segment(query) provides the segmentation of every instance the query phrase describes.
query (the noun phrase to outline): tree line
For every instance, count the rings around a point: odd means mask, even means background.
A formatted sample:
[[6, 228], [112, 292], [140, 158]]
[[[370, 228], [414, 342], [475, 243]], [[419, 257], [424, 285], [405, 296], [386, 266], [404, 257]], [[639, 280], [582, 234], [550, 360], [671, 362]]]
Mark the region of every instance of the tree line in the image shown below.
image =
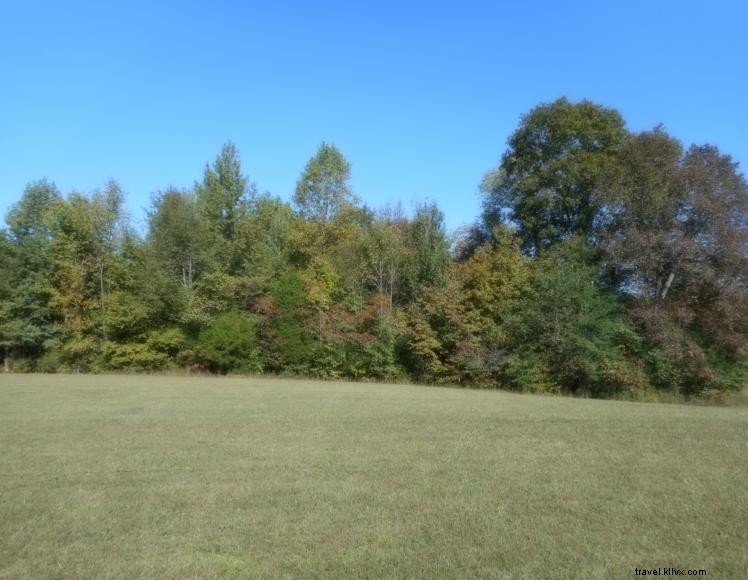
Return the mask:
[[49, 180], [33, 181], [8, 213], [0, 237], [0, 339], [6, 370], [50, 372], [153, 371], [178, 368], [212, 372], [283, 373], [332, 378], [396, 380], [605, 396], [642, 396], [659, 390], [694, 397], [708, 392], [740, 390], [748, 377], [748, 186], [736, 163], [712, 145], [685, 147], [661, 127], [639, 133], [629, 133], [619, 112], [587, 101], [573, 103], [563, 98], [531, 109], [510, 138], [499, 165], [482, 179], [483, 210], [476, 222], [449, 237], [442, 213], [434, 202], [422, 204], [409, 216], [398, 208], [374, 211], [350, 190], [350, 164], [335, 146], [323, 143], [301, 172], [291, 203], [260, 193], [243, 172], [236, 147], [228, 142], [191, 190], [168, 188], [153, 195], [146, 230], [141, 236], [129, 225], [120, 186], [114, 181], [91, 193], [62, 195]]

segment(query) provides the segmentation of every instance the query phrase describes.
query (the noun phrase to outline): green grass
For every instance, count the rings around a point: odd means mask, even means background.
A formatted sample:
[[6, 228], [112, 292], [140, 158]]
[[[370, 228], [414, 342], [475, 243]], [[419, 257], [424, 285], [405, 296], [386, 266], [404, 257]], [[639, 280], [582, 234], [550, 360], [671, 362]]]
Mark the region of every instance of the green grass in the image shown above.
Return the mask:
[[741, 578], [748, 572], [748, 449], [748, 409], [585, 400], [430, 387], [235, 378], [3, 375], [0, 379], [0, 578], [145, 578], [278, 577], [359, 578], [373, 577], [632, 578], [636, 567], [706, 569], [710, 578]]

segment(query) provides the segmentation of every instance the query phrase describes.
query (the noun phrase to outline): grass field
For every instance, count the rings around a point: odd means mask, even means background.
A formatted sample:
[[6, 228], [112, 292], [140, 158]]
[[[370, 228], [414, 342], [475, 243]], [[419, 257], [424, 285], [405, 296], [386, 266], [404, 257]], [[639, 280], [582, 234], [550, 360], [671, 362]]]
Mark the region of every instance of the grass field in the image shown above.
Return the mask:
[[373, 577], [633, 578], [636, 568], [705, 569], [709, 578], [739, 578], [748, 576], [748, 409], [583, 400], [430, 387], [238, 378], [0, 375], [0, 578], [156, 578], [275, 577], [361, 578]]

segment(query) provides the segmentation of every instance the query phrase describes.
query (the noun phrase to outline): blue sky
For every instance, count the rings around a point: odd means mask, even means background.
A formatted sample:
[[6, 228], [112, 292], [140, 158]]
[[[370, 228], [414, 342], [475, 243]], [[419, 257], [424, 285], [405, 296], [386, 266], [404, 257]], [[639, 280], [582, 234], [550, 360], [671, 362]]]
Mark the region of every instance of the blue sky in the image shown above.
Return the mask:
[[63, 190], [91, 191], [112, 177], [123, 185], [134, 223], [140, 224], [151, 193], [170, 185], [190, 187], [228, 139], [240, 149], [243, 168], [259, 189], [289, 199], [301, 169], [322, 140], [336, 144], [352, 163], [354, 190], [371, 206], [435, 199], [444, 212], [450, 229], [475, 220], [480, 204], [478, 185], [484, 173], [496, 165], [522, 114], [537, 104], [565, 95], [574, 101], [584, 97], [621, 111], [633, 131], [660, 124], [685, 143], [714, 143], [744, 166], [748, 165], [748, 33], [748, 1], [643, 1], [401, 2], [296, 2], [158, 1], [99, 2], [6, 0], [0, 4], [0, 210], [4, 214], [29, 181], [46, 176]]

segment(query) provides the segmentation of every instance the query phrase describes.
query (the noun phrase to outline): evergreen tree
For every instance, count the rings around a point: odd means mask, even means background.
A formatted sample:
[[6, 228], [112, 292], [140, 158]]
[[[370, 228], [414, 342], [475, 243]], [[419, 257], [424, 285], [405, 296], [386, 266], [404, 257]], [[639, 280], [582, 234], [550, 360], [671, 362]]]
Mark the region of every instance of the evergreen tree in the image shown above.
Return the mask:
[[49, 306], [54, 291], [51, 281], [52, 265], [50, 253], [52, 234], [49, 225], [49, 213], [53, 205], [59, 201], [60, 195], [54, 184], [41, 179], [28, 185], [20, 201], [12, 207], [7, 216], [8, 234], [0, 240], [0, 333], [0, 343], [4, 348], [5, 365], [8, 369], [8, 355], [38, 357], [45, 349], [54, 345], [57, 336], [55, 312]]
[[238, 151], [233, 143], [227, 141], [213, 164], [205, 167], [202, 182], [196, 185], [197, 199], [208, 230], [212, 237], [210, 243], [214, 252], [213, 263], [230, 273], [237, 273], [241, 266], [241, 256], [236, 245], [237, 232], [241, 221], [246, 215], [256, 195], [256, 189], [242, 172]]

